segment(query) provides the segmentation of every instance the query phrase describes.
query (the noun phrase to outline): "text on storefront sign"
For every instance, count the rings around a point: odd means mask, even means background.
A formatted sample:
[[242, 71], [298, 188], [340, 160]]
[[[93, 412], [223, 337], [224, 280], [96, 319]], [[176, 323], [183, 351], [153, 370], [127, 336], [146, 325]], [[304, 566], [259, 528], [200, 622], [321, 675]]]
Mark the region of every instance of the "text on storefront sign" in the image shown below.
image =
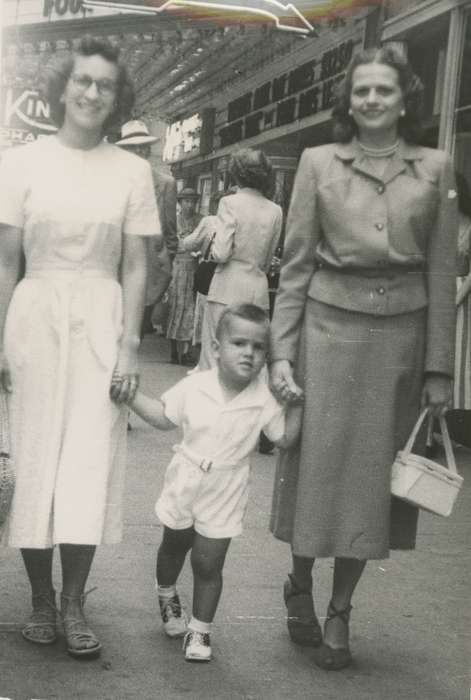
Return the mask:
[[354, 40], [349, 40], [325, 52], [320, 59], [312, 59], [289, 72], [277, 77], [254, 90], [246, 93], [229, 104], [227, 110], [227, 124], [219, 132], [221, 147], [228, 146], [272, 128], [281, 126], [331, 108], [333, 104], [335, 86], [341, 79], [354, 51]]

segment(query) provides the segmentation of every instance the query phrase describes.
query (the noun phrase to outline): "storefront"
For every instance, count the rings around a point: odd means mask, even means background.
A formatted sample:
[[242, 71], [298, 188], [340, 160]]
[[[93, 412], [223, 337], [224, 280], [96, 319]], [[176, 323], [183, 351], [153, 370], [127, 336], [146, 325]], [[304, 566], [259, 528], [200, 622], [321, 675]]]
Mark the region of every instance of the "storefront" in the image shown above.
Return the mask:
[[[277, 175], [277, 196], [286, 207], [295, 168], [302, 149], [330, 141], [330, 110], [334, 88], [354, 52], [362, 48], [371, 32], [367, 24], [375, 18], [375, 13], [366, 11], [301, 46], [292, 47], [285, 57], [269, 66], [254, 66], [248, 79], [242, 83], [238, 91], [223, 91], [206, 102], [195, 100], [193, 113], [184, 115], [179, 125], [171, 124], [168, 131], [174, 140], [176, 127], [198, 115], [200, 120], [191, 134], [191, 145], [181, 143], [167, 159], [180, 185], [185, 182], [197, 187], [202, 195], [202, 212], [207, 213], [211, 194], [228, 186], [227, 166], [230, 153], [236, 147], [247, 146], [260, 147], [273, 159]], [[469, 134], [471, 127], [471, 88], [465, 78], [471, 58], [471, 3], [458, 0], [389, 0], [384, 3], [384, 21], [381, 34], [382, 41], [400, 42], [425, 86], [424, 125], [423, 145], [444, 148], [455, 155], [458, 170], [471, 179], [471, 158], [467, 157], [471, 141]]]
[[353, 54], [364, 46], [371, 12], [363, 12], [331, 26], [315, 38], [293, 42], [283, 55], [269, 63], [265, 60], [253, 64], [249, 75], [231, 90], [222, 89], [212, 96], [211, 102], [195, 102], [195, 112], [168, 126], [164, 160], [169, 163], [180, 187], [187, 183], [196, 187], [201, 194], [201, 213], [208, 214], [211, 195], [229, 187], [228, 166], [231, 152], [240, 147], [261, 147], [271, 159], [275, 169], [276, 185], [275, 198], [286, 211], [299, 156], [306, 146], [324, 143], [330, 139], [329, 124], [334, 90]]

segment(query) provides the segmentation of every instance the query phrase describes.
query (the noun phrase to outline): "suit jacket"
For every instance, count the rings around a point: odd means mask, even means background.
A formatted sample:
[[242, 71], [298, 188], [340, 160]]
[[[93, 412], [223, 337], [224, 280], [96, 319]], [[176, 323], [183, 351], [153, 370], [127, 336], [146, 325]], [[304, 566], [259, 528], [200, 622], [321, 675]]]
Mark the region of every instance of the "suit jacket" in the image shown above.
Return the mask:
[[455, 313], [453, 302], [455, 291], [456, 239], [458, 227], [457, 197], [451, 160], [445, 152], [401, 143], [382, 176], [378, 178], [355, 139], [349, 144], [330, 144], [305, 150], [301, 158], [295, 181], [287, 223], [287, 233], [272, 331], [272, 358], [294, 361], [306, 297], [348, 310], [381, 315], [403, 314], [428, 306], [425, 370], [452, 375]]
[[178, 240], [176, 228], [176, 197], [177, 193], [176, 182], [172, 176], [153, 170], [154, 188], [159, 214], [161, 229], [165, 245], [163, 250], [160, 238], [152, 238], [148, 241], [147, 274], [146, 305], [150, 305], [158, 301], [165, 292], [171, 278], [171, 263], [177, 251], [178, 245]]
[[256, 190], [249, 188], [242, 188], [235, 194], [223, 197], [219, 204], [217, 216], [219, 221], [212, 247], [212, 256], [219, 264], [216, 268], [208, 294], [208, 300], [225, 304], [248, 302], [256, 304], [265, 309], [269, 308], [268, 284], [266, 275], [278, 243], [282, 225], [282, 212], [281, 207], [269, 200]]

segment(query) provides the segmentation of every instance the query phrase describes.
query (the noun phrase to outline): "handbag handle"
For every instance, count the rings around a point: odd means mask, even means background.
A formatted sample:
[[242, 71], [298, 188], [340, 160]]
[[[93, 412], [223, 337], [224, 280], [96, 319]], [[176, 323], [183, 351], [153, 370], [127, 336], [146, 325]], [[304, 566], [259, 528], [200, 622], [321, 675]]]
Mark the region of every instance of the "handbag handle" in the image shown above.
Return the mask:
[[216, 232], [214, 232], [202, 258], [202, 261], [209, 261], [210, 257], [210, 254], [213, 242], [216, 235]]
[[[452, 473], [457, 474], [456, 462], [454, 456], [450, 437], [446, 422], [443, 416], [439, 416], [439, 424], [443, 439], [443, 444], [445, 451], [447, 466]], [[427, 415], [429, 416], [429, 429], [431, 432], [431, 426], [433, 418], [427, 407], [421, 413], [404, 448], [403, 453], [406, 459], [411, 452], [420, 429]]]
[[10, 456], [9, 428], [8, 413], [8, 409], [5, 392], [0, 388], [0, 454]]

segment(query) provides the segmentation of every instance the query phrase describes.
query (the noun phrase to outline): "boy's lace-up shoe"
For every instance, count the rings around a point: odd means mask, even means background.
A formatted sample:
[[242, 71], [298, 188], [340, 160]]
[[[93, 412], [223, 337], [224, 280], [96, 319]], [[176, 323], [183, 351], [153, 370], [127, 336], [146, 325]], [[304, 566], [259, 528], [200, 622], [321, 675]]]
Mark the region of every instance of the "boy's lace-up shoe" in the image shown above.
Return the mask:
[[169, 637], [174, 638], [183, 637], [187, 631], [188, 620], [178, 594], [175, 594], [172, 598], [159, 597], [159, 602], [160, 610], [165, 632]]
[[186, 633], [183, 645], [183, 649], [185, 656], [185, 660], [191, 662], [209, 662], [212, 657], [212, 652], [210, 642], [210, 637], [209, 633], [203, 633], [191, 630]]

